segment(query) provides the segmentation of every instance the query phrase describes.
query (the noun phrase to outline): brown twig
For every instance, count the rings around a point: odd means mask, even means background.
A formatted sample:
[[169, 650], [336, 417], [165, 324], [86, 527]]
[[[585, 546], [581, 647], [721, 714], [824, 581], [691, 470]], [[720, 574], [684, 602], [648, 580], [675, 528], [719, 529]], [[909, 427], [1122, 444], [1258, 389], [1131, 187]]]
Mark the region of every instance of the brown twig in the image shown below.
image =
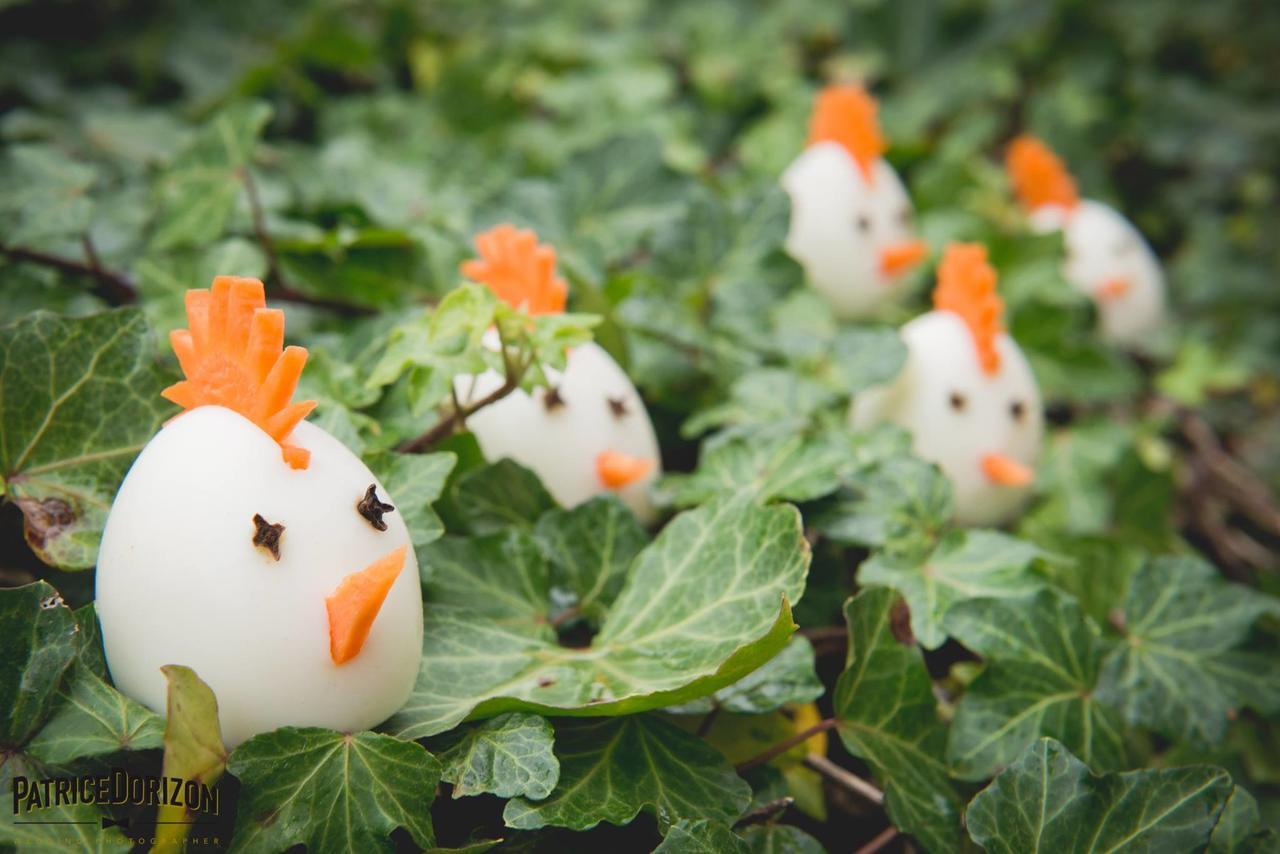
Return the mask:
[[896, 838], [899, 834], [898, 829], [891, 825], [884, 830], [863, 846], [857, 849], [855, 854], [873, 854], [881, 850]]
[[794, 797], [786, 796], [768, 802], [742, 816], [732, 827], [736, 828], [769, 822], [773, 817], [789, 808], [794, 802]]
[[127, 275], [110, 271], [102, 267], [87, 235], [82, 238], [82, 245], [86, 254], [87, 262], [24, 247], [14, 246], [0, 247], [0, 252], [15, 260], [44, 265], [72, 274], [90, 277], [95, 281], [94, 293], [112, 305], [130, 304], [137, 299], [136, 287]]
[[700, 722], [695, 734], [699, 738], [705, 737], [709, 732], [719, 715], [722, 708], [712, 696], [711, 701], [713, 704], [712, 708], [703, 718]]
[[1268, 533], [1280, 537], [1280, 509], [1267, 486], [1225, 449], [1210, 425], [1197, 413], [1188, 409], [1181, 409], [1179, 417], [1180, 428], [1198, 458], [1202, 461], [1210, 486], [1242, 514]]
[[806, 741], [813, 736], [833, 728], [838, 725], [838, 720], [834, 718], [828, 718], [772, 746], [756, 756], [736, 766], [737, 773], [744, 773], [777, 757], [794, 747]]
[[835, 783], [878, 805], [882, 805], [884, 801], [884, 794], [878, 787], [822, 756], [810, 755], [803, 760], [805, 765]]

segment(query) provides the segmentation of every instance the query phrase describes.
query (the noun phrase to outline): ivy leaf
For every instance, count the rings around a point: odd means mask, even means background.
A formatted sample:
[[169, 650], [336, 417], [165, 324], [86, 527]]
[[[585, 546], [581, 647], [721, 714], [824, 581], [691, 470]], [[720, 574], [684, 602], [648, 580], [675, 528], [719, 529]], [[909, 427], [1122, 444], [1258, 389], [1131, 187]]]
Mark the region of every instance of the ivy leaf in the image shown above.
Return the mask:
[[970, 803], [965, 817], [972, 839], [992, 854], [1040, 852], [1200, 851], [1207, 843], [1218, 816], [1232, 789], [1231, 779], [1223, 769], [1206, 766], [1146, 770], [1091, 776], [1088, 767], [1054, 739], [1040, 738], [1031, 745]]
[[515, 829], [533, 829], [549, 825], [585, 830], [603, 821], [626, 826], [642, 809], [654, 815], [662, 831], [680, 818], [709, 818], [731, 823], [749, 804], [752, 790], [714, 748], [671, 724], [646, 714], [592, 721], [564, 723], [556, 728], [556, 752], [561, 768], [559, 784], [547, 799], [534, 803], [520, 797], [509, 801], [503, 813], [505, 824]]
[[100, 823], [105, 814], [93, 805], [80, 803], [42, 808], [30, 815], [21, 807], [16, 814], [10, 810], [13, 777], [19, 775], [41, 780], [45, 775], [43, 767], [25, 767], [14, 769], [10, 767], [16, 760], [11, 758], [3, 768], [5, 773], [0, 776], [0, 788], [7, 805], [0, 812], [0, 846], [27, 854], [72, 854], [79, 851], [88, 854], [126, 854], [134, 849], [133, 843], [116, 827], [103, 827]]
[[488, 792], [502, 798], [521, 796], [534, 800], [545, 799], [556, 786], [560, 772], [559, 762], [553, 752], [554, 734], [550, 722], [537, 714], [507, 713], [473, 726], [452, 731], [432, 745], [442, 766], [442, 779], [454, 785], [453, 798]]
[[427, 577], [424, 647], [418, 681], [408, 703], [388, 724], [401, 737], [418, 738], [446, 731], [467, 717], [485, 717], [514, 709], [574, 715], [619, 715], [675, 704], [711, 693], [751, 672], [780, 651], [794, 628], [789, 605], [802, 595], [809, 557], [796, 510], [788, 506], [761, 507], [744, 497], [719, 501], [679, 515], [634, 560], [625, 583], [588, 649], [561, 647], [549, 622], [550, 570], [530, 534], [519, 528], [472, 540], [445, 537], [418, 555]]
[[310, 852], [393, 851], [389, 835], [396, 827], [404, 827], [419, 846], [426, 848], [435, 844], [429, 809], [440, 777], [440, 765], [421, 745], [370, 732], [348, 734], [320, 728], [287, 727], [253, 737], [232, 752], [227, 768], [242, 784], [231, 851], [283, 850], [302, 843]]
[[622, 588], [629, 567], [648, 542], [648, 535], [627, 507], [613, 495], [598, 496], [570, 510], [554, 509], [544, 512], [536, 523], [534, 535], [551, 565], [551, 582], [553, 586], [571, 592], [574, 598], [572, 605], [582, 615], [597, 621], [603, 616]]
[[40, 728], [55, 706], [59, 687], [67, 670], [73, 665], [78, 651], [78, 629], [75, 617], [56, 590], [46, 582], [38, 581], [18, 588], [0, 589], [0, 624], [4, 629], [0, 634], [0, 706], [9, 710], [0, 724], [0, 745], [8, 751], [22, 746]]
[[915, 555], [882, 550], [863, 562], [858, 571], [858, 582], [864, 585], [882, 585], [895, 588], [906, 600], [911, 612], [911, 628], [917, 640], [928, 650], [940, 646], [946, 638], [942, 619], [955, 604], [978, 597], [1017, 597], [1042, 587], [1044, 583], [1030, 571], [1031, 562], [1042, 553], [1034, 545], [995, 531], [975, 529], [953, 531], [947, 534], [927, 558], [921, 560]]
[[847, 394], [852, 395], [871, 387], [889, 382], [899, 374], [907, 356], [906, 346], [898, 330], [887, 327], [842, 328], [833, 338], [830, 357], [831, 367], [843, 391]]
[[727, 824], [709, 819], [694, 820], [683, 819], [670, 827], [662, 842], [654, 850], [653, 854], [749, 854], [750, 849], [743, 839], [737, 836]]
[[535, 473], [512, 460], [505, 458], [485, 466], [465, 472], [455, 482], [452, 491], [452, 500], [458, 516], [467, 529], [476, 534], [486, 534], [511, 526], [532, 526], [546, 512], [558, 507]]
[[910, 456], [895, 455], [875, 462], [854, 474], [849, 490], [843, 492], [833, 503], [814, 514], [813, 524], [827, 536], [838, 542], [875, 547], [885, 546], [898, 553], [916, 551], [919, 543], [932, 543], [948, 525], [954, 511], [950, 484], [937, 466]]
[[1236, 784], [1219, 815], [1211, 835], [1208, 850], [1209, 854], [1261, 854], [1268, 851], [1275, 852], [1278, 841], [1275, 830], [1262, 827], [1260, 814], [1257, 802], [1249, 792]]
[[794, 635], [779, 654], [756, 670], [734, 683], [716, 692], [712, 697], [700, 699], [666, 710], [676, 714], [705, 714], [717, 707], [726, 712], [756, 715], [774, 711], [788, 704], [810, 702], [821, 696], [825, 689], [815, 670], [814, 650], [808, 639], [801, 635]]
[[63, 569], [84, 569], [94, 564], [103, 525], [116, 490], [133, 459], [158, 428], [162, 414], [172, 408], [158, 396], [164, 384], [152, 361], [150, 333], [141, 311], [120, 309], [79, 318], [64, 318], [38, 311], [0, 329], [0, 465], [6, 498], [16, 504], [24, 516], [26, 541], [44, 562]]
[[1232, 709], [1248, 705], [1266, 714], [1280, 709], [1280, 664], [1272, 654], [1239, 649], [1254, 622], [1264, 614], [1280, 615], [1280, 602], [1258, 591], [1224, 581], [1213, 567], [1193, 556], [1159, 557], [1140, 568], [1133, 578], [1122, 610], [1125, 639], [1114, 644], [1103, 662], [1097, 697], [1119, 709], [1128, 722], [1157, 730], [1175, 739], [1210, 745], [1221, 741]]
[[87, 231], [94, 210], [87, 192], [96, 180], [95, 171], [91, 166], [71, 160], [53, 147], [41, 145], [18, 145], [9, 147], [0, 175], [0, 231], [4, 236], [3, 244], [14, 246], [40, 246], [60, 238], [79, 237]]
[[389, 497], [404, 520], [415, 548], [421, 548], [439, 538], [444, 532], [444, 525], [431, 506], [439, 498], [447, 479], [457, 462], [457, 456], [451, 453], [409, 454], [386, 452], [366, 460], [386, 489]]
[[158, 250], [181, 246], [205, 245], [221, 236], [234, 209], [242, 187], [243, 174], [262, 130], [271, 116], [271, 109], [262, 102], [249, 102], [232, 106], [216, 114], [176, 159], [171, 169], [162, 177], [159, 189], [160, 214], [151, 247]]
[[790, 369], [769, 367], [749, 371], [734, 381], [729, 391], [728, 399], [696, 413], [681, 426], [681, 434], [689, 438], [693, 438], [714, 427], [765, 424], [783, 419], [808, 417], [835, 402], [837, 394], [822, 383]]
[[833, 702], [834, 713], [839, 720], [838, 733], [846, 749], [869, 764], [885, 793], [888, 814], [893, 824], [916, 838], [927, 850], [952, 851], [961, 847], [960, 818], [962, 803], [941, 760], [947, 735], [938, 717], [931, 682], [920, 651], [914, 643], [904, 643], [894, 636], [891, 612], [898, 598], [895, 592], [884, 588], [868, 588], [846, 602], [844, 611], [849, 633], [849, 649], [846, 668], [837, 681]]
[[86, 665], [78, 663], [73, 667], [59, 692], [59, 705], [43, 727], [30, 741], [25, 749], [30, 755], [48, 764], [65, 764], [75, 759], [108, 755], [123, 750], [144, 750], [160, 747], [163, 740], [163, 722], [153, 712], [123, 695], [97, 675]]
[[[222, 739], [216, 699], [211, 689], [189, 668], [179, 665], [166, 665], [161, 668], [168, 682], [166, 719], [164, 733], [163, 776], [198, 782], [211, 787], [216, 784], [225, 770], [228, 754]], [[184, 805], [162, 804], [157, 813], [156, 848], [181, 848], [191, 827], [188, 823], [192, 816]]]
[[750, 854], [823, 854], [826, 850], [820, 842], [798, 827], [784, 824], [770, 823], [762, 825], [753, 825], [740, 831], [740, 835], [747, 844], [747, 849]]
[[1048, 589], [1023, 599], [973, 599], [954, 606], [947, 616], [946, 628], [960, 643], [987, 659], [987, 667], [970, 685], [957, 706], [946, 755], [958, 777], [973, 780], [984, 779], [1011, 762], [1040, 735], [1058, 738], [1093, 767], [1107, 769], [1121, 767], [1126, 757], [1125, 731], [1117, 713], [1094, 697], [1101, 649], [1096, 625], [1084, 615], [1076, 601]]

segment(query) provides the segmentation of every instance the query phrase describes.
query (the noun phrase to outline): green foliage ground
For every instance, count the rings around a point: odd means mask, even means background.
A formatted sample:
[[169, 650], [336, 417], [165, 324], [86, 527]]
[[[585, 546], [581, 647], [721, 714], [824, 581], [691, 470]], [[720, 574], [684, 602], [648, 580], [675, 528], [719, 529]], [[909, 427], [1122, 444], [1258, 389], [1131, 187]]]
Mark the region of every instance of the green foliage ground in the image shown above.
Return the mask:
[[[458, 848], [522, 851], [849, 851], [871, 842], [904, 851], [1275, 851], [1280, 811], [1280, 457], [1280, 6], [1246, 2], [790, 2], [350, 3], [8, 2], [0, 11], [0, 789], [21, 775], [167, 768], [218, 785], [231, 805], [210, 832], [237, 851]], [[164, 336], [182, 321], [182, 293], [220, 273], [261, 277], [289, 317], [289, 339], [312, 349], [302, 394], [321, 402], [312, 419], [363, 455], [397, 499], [423, 565], [427, 641], [411, 702], [376, 733], [281, 729], [226, 752], [211, 729], [208, 692], [189, 670], [172, 668], [168, 724], [110, 687], [91, 603], [98, 538], [115, 490], [133, 458], [172, 410], [156, 393], [177, 374]], [[978, 240], [989, 245], [1013, 332], [1027, 351], [1047, 399], [1050, 427], [1032, 506], [1005, 531], [954, 529], [947, 483], [892, 430], [850, 433], [842, 417], [851, 394], [895, 374], [903, 354], [891, 327], [925, 308], [932, 269], [916, 273], [911, 299], [872, 323], [836, 324], [781, 249], [789, 209], [776, 177], [802, 146], [812, 93], [827, 80], [868, 80], [927, 241]], [[634, 377], [658, 427], [666, 470], [663, 523], [647, 531], [612, 498], [558, 509], [534, 476], [508, 462], [485, 463], [470, 437], [436, 429], [454, 374], [503, 365], [479, 340], [495, 322], [507, 333], [520, 384], [533, 386], [569, 345], [594, 336]], [[1061, 240], [1030, 235], [999, 165], [1004, 143], [1025, 129], [1053, 141], [1088, 196], [1114, 202], [1151, 239], [1169, 275], [1174, 321], [1141, 360], [1099, 343], [1090, 306], [1060, 279]], [[573, 314], [528, 325], [457, 274], [475, 232], [504, 220], [532, 228], [558, 248]], [[155, 813], [112, 811], [134, 829], [21, 825], [0, 807], [0, 849], [125, 851]], [[98, 822], [104, 815], [85, 805], [57, 810], [60, 820]], [[821, 720], [815, 740], [782, 750]]]

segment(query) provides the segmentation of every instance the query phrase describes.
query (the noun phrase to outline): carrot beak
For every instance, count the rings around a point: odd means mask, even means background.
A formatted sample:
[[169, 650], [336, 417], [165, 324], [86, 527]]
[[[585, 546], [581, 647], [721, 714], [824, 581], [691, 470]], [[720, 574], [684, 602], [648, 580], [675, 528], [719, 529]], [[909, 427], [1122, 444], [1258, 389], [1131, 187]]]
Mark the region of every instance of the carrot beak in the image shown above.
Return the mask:
[[991, 453], [984, 456], [981, 462], [983, 472], [989, 480], [997, 484], [1005, 486], [1024, 486], [1030, 483], [1034, 477], [1034, 473], [1032, 469], [1002, 454]]
[[596, 459], [596, 468], [599, 479], [608, 489], [615, 490], [622, 488], [641, 479], [653, 469], [655, 462], [651, 459], [631, 456], [610, 450], [600, 453]]
[[928, 252], [927, 244], [923, 240], [913, 239], [889, 245], [880, 251], [880, 264], [882, 272], [889, 276], [896, 276], [908, 270], [924, 260]]
[[1121, 277], [1117, 277], [1106, 280], [1097, 290], [1097, 296], [1104, 301], [1111, 301], [1119, 298], [1126, 294], [1131, 288], [1131, 284], [1130, 280]]
[[408, 546], [400, 547], [376, 560], [364, 569], [347, 575], [325, 601], [329, 622], [331, 658], [335, 664], [342, 665], [359, 654], [384, 601], [404, 565]]

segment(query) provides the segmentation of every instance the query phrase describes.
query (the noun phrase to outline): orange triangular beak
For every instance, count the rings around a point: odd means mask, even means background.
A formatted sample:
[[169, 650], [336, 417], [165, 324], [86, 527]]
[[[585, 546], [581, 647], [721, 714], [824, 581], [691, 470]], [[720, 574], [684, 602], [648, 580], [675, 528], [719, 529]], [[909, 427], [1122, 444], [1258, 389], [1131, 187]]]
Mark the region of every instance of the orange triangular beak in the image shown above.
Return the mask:
[[1122, 277], [1117, 277], [1106, 280], [1097, 290], [1097, 296], [1104, 301], [1109, 301], [1121, 297], [1129, 291], [1131, 287], [1131, 281]]
[[1032, 469], [1002, 454], [990, 453], [982, 458], [981, 464], [984, 474], [994, 483], [1006, 486], [1023, 486], [1028, 484], [1034, 479], [1034, 473]]
[[928, 246], [923, 240], [913, 239], [892, 244], [881, 250], [880, 257], [881, 270], [888, 276], [896, 276], [915, 266], [926, 258], [928, 251]]
[[344, 664], [359, 654], [384, 601], [404, 565], [408, 546], [400, 547], [376, 560], [364, 569], [347, 575], [332, 594], [325, 600], [329, 622], [331, 657], [336, 665]]
[[596, 459], [596, 466], [599, 479], [608, 489], [615, 490], [622, 488], [641, 479], [653, 469], [655, 463], [652, 459], [632, 456], [611, 450], [600, 453]]

